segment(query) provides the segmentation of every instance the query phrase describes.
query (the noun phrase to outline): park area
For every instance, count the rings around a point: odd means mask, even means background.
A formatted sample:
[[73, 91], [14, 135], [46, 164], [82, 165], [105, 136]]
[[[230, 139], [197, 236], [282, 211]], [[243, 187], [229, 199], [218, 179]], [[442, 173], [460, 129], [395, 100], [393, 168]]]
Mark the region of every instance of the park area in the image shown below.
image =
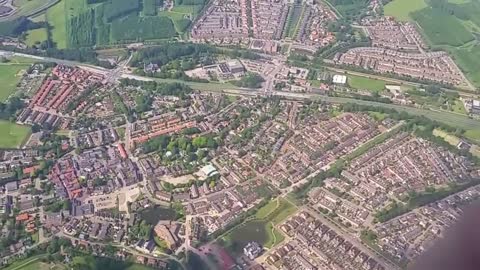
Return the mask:
[[240, 224], [231, 230], [221, 238], [222, 245], [228, 249], [233, 254], [241, 254], [244, 246], [249, 242], [253, 241], [257, 242], [266, 248], [271, 248], [279, 244], [284, 240], [284, 235], [275, 227], [278, 225], [288, 217], [297, 211], [297, 207], [285, 199], [279, 198], [270, 201], [270, 202], [258, 210], [256, 214], [250, 217], [244, 222]]

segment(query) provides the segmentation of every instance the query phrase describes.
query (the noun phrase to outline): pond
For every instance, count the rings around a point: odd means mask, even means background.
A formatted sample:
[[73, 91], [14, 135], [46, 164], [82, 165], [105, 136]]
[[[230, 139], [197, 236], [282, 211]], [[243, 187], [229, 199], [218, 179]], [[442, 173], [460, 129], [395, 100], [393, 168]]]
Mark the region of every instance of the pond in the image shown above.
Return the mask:
[[144, 210], [140, 212], [140, 215], [141, 219], [145, 220], [148, 224], [155, 225], [161, 220], [174, 220], [176, 216], [176, 212], [172, 209], [158, 206], [154, 206], [156, 207], [151, 207]]
[[258, 220], [254, 220], [246, 223], [242, 226], [238, 227], [234, 230], [228, 235], [229, 240], [228, 247], [230, 250], [236, 253], [241, 252], [248, 242], [254, 241], [260, 243], [258, 244], [265, 245], [269, 240], [270, 235], [267, 230], [268, 226], [267, 222]]

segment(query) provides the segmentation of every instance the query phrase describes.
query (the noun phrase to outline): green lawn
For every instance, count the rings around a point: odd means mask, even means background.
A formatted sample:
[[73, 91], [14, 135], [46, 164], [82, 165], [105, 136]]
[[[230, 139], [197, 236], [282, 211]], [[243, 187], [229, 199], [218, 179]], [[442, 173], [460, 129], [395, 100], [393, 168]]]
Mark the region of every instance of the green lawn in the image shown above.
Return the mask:
[[4, 120], [0, 120], [0, 130], [2, 131], [0, 137], [0, 148], [16, 148], [26, 141], [31, 132], [31, 128], [28, 126], [19, 125]]
[[203, 5], [177, 5], [179, 6], [174, 6], [171, 11], [176, 13], [191, 14], [196, 14], [202, 9]]
[[66, 15], [65, 0], [61, 0], [61, 1], [48, 9], [46, 14], [47, 20], [49, 24], [52, 28], [51, 33], [52, 31], [52, 39], [56, 44], [58, 49], [63, 49], [67, 47], [67, 43], [66, 20]]
[[38, 28], [40, 29], [35, 29], [27, 31], [26, 44], [31, 47], [32, 46], [36, 44], [38, 42], [42, 42], [46, 40], [47, 40], [47, 30], [44, 28]]
[[386, 114], [379, 112], [378, 112], [371, 111], [367, 113], [376, 120], [381, 121], [385, 119], [387, 115], [388, 114]]
[[274, 226], [273, 222], [271, 222], [266, 224], [266, 232], [268, 233], [268, 237], [267, 241], [262, 245], [267, 248], [271, 248], [278, 244], [282, 242], [285, 238], [282, 233], [277, 230]]
[[454, 4], [464, 4], [469, 3], [472, 1], [470, 0], [448, 0], [447, 2]]
[[292, 204], [283, 198], [278, 198], [279, 202], [279, 204], [277, 208], [267, 216], [264, 219], [268, 221], [272, 222], [276, 225], [280, 223], [286, 219], [288, 217], [296, 212], [297, 210], [296, 206]]
[[457, 113], [465, 114], [466, 116], [467, 112], [464, 105], [462, 101], [458, 100], [455, 100], [455, 104], [452, 105], [452, 110]]
[[428, 7], [424, 0], [393, 0], [384, 6], [384, 14], [388, 16], [394, 16], [397, 20], [402, 21], [407, 21], [411, 20], [410, 13]]
[[126, 128], [124, 127], [118, 127], [120, 128], [116, 128], [117, 135], [118, 135], [121, 140], [124, 140], [125, 138]]
[[457, 137], [448, 133], [443, 130], [439, 129], [434, 129], [433, 131], [433, 135], [443, 138], [445, 141], [454, 146], [457, 146], [460, 141], [461, 140]]
[[89, 8], [88, 7], [86, 0], [64, 0], [65, 2], [65, 10], [67, 11], [68, 15], [72, 17], [76, 16], [85, 11]]
[[387, 85], [387, 82], [381, 80], [364, 77], [360, 76], [352, 75], [348, 75], [348, 78], [347, 82], [350, 87], [361, 90], [368, 90], [374, 92], [380, 92], [384, 90], [385, 89], [385, 85]]
[[278, 204], [278, 200], [271, 200], [268, 204], [259, 209], [255, 215], [256, 218], [259, 219], [263, 219], [265, 218], [276, 209]]
[[20, 64], [9, 63], [5, 64], [0, 64], [0, 102], [5, 101], [10, 95], [14, 93], [16, 89], [16, 85], [17, 85], [21, 78], [19, 72], [28, 68], [28, 65]]
[[475, 141], [480, 142], [480, 129], [467, 129], [464, 134], [464, 136]]
[[177, 12], [167, 11], [160, 11], [158, 15], [162, 17], [168, 17], [173, 23], [175, 30], [179, 33], [183, 33], [185, 29], [186, 28], [182, 26], [182, 21], [184, 21], [188, 22], [189, 20], [184, 18], [186, 14]]
[[42, 262], [38, 261], [42, 258], [48, 256], [45, 254], [41, 254], [43, 255], [38, 255], [27, 258], [23, 260], [18, 261], [10, 265], [6, 268], [3, 270], [26, 270], [24, 269], [31, 270], [41, 270], [43, 269], [38, 266]]

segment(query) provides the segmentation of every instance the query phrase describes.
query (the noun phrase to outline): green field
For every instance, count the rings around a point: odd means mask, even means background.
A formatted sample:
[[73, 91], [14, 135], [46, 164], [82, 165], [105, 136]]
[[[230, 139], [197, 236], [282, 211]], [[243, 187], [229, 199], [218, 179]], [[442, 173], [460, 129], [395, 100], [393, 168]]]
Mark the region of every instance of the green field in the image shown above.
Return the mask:
[[18, 125], [4, 120], [0, 120], [0, 130], [2, 130], [0, 137], [0, 148], [17, 148], [27, 140], [31, 132], [31, 127], [27, 126]]
[[480, 44], [476, 44], [472, 46], [463, 47], [459, 48], [453, 48], [447, 49], [451, 52], [453, 57], [455, 61], [470, 80], [474, 85], [479, 86], [480, 84]]
[[52, 41], [56, 43], [57, 48], [62, 49], [67, 48], [67, 37], [66, 22], [66, 18], [65, 11], [66, 13], [65, 4], [65, 0], [61, 0], [61, 1], [53, 6], [47, 10], [46, 15], [47, 20], [49, 24], [52, 28], [51, 31], [52, 37]]
[[272, 222], [276, 225], [280, 223], [286, 219], [289, 216], [296, 212], [297, 210], [296, 206], [291, 203], [283, 198], [279, 198], [278, 201], [278, 205], [276, 209], [267, 216], [263, 219], [265, 219]]
[[384, 7], [385, 15], [393, 16], [402, 21], [415, 21], [426, 41], [434, 49], [448, 51], [460, 68], [474, 85], [480, 87], [480, 45], [478, 32], [480, 34], [480, 1], [476, 0], [449, 0], [445, 1], [415, 0], [393, 0]]
[[303, 10], [303, 6], [300, 4], [296, 4], [291, 7], [291, 8], [288, 15], [286, 25], [284, 30], [286, 34], [287, 37], [293, 38], [300, 20]]
[[384, 6], [384, 14], [388, 16], [394, 16], [397, 20], [402, 21], [407, 21], [411, 20], [410, 13], [420, 10], [428, 6], [427, 5], [424, 0], [393, 0]]
[[454, 112], [466, 115], [467, 113], [467, 112], [464, 105], [462, 101], [458, 100], [455, 100], [455, 102], [452, 106], [452, 108], [453, 112]]
[[162, 17], [168, 17], [173, 23], [175, 30], [179, 33], [184, 33], [187, 28], [190, 24], [190, 20], [186, 18], [186, 16], [190, 16], [191, 13], [184, 13], [176, 11], [160, 11], [158, 15]]
[[385, 89], [385, 85], [387, 85], [387, 82], [381, 80], [365, 77], [353, 75], [348, 75], [348, 79], [347, 82], [350, 87], [361, 90], [368, 90], [374, 92], [380, 92], [384, 90]]
[[[193, 3], [193, 5], [181, 4], [167, 11], [155, 12], [157, 11], [146, 12], [142, 6], [143, 0], [103, 1], [97, 1], [93, 4], [88, 4], [86, 0], [62, 0], [57, 4], [49, 8], [46, 13], [46, 19], [52, 28], [51, 33], [52, 41], [56, 43], [58, 48], [62, 49], [67, 48], [89, 47], [95, 45], [107, 45], [119, 42], [169, 39], [185, 33], [190, 25], [192, 18], [197, 17], [205, 3]], [[158, 8], [156, 0], [146, 1], [147, 9]], [[36, 40], [32, 36], [29, 45], [34, 44]]]
[[465, 133], [464, 132], [464, 136], [468, 138], [477, 142], [480, 142], [480, 129], [467, 129]]
[[459, 138], [444, 131], [439, 129], [434, 129], [433, 131], [433, 135], [443, 138], [445, 141], [454, 146], [457, 146], [460, 141], [460, 139]]
[[447, 45], [457, 47], [474, 40], [474, 36], [469, 32], [457, 18], [432, 8], [426, 8], [411, 14], [412, 18], [414, 18], [430, 42], [434, 45]]
[[264, 219], [277, 208], [278, 204], [278, 200], [272, 200], [266, 205], [259, 209], [255, 215], [256, 218], [259, 219]]
[[26, 265], [19, 268], [13, 269], [11, 270], [66, 270], [68, 269], [65, 265], [61, 264], [56, 264], [52, 263], [52, 264], [41, 262], [37, 260], [37, 261], [31, 263]]
[[21, 70], [25, 70], [30, 65], [20, 64], [8, 63], [6, 64], [0, 64], [0, 102], [5, 101], [10, 95], [14, 93], [16, 89], [16, 86], [22, 77], [19, 74]]
[[40, 29], [35, 29], [27, 31], [26, 44], [31, 47], [37, 43], [40, 43], [46, 40], [47, 40], [47, 30], [44, 28], [38, 28]]
[[385, 113], [370, 111], [372, 112], [368, 112], [368, 114], [376, 120], [379, 121], [383, 121], [387, 116], [387, 114], [383, 114]]
[[27, 258], [23, 260], [18, 261], [12, 264], [5, 268], [5, 270], [28, 270], [35, 269], [42, 270], [46, 268], [41, 268], [41, 264], [40, 259], [47, 256], [48, 255], [43, 254], [42, 255], [38, 255]]

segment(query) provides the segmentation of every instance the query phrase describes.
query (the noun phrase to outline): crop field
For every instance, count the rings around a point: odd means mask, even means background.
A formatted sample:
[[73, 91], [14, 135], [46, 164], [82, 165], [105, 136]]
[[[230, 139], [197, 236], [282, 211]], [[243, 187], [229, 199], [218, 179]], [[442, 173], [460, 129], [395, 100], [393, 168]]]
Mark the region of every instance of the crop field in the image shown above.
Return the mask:
[[52, 37], [52, 41], [55, 42], [57, 47], [61, 49], [67, 48], [67, 35], [65, 9], [65, 0], [61, 0], [61, 1], [53, 6], [47, 10], [46, 15], [47, 21], [52, 28], [51, 31]]
[[112, 23], [111, 30], [111, 36], [114, 41], [131, 40], [137, 40], [141, 39], [145, 40], [150, 39], [160, 39], [169, 38], [175, 36], [176, 32], [174, 26], [172, 22], [169, 18], [163, 17], [140, 17], [136, 15], [130, 15], [130, 16], [117, 20]]
[[448, 15], [435, 9], [430, 8], [426, 8], [411, 14], [411, 15], [419, 25], [430, 42], [434, 45], [447, 45], [457, 47], [474, 40], [474, 36], [466, 29], [460, 21], [453, 16]]
[[0, 120], [0, 130], [3, 130], [0, 134], [0, 148], [16, 148], [20, 146], [27, 140], [31, 132], [31, 128], [28, 126], [19, 125], [4, 120]]
[[457, 64], [465, 74], [470, 81], [476, 86], [480, 86], [480, 44], [475, 44], [475, 45], [468, 47], [454, 48], [450, 48], [449, 51], [451, 52], [454, 59]]
[[[170, 11], [156, 12], [156, 0], [148, 0], [143, 3], [141, 0], [127, 0], [117, 1], [107, 0], [92, 4], [88, 4], [87, 0], [63, 0], [46, 11], [46, 19], [52, 27], [52, 39], [60, 49], [66, 48], [85, 47], [96, 45], [106, 45], [119, 42], [168, 39], [183, 33], [188, 29], [192, 18], [196, 17], [203, 7], [204, 2], [197, 0], [176, 6]], [[34, 43], [35, 39], [29, 42]]]
[[352, 75], [348, 75], [348, 82], [347, 80], [348, 85], [354, 88], [361, 90], [368, 90], [374, 92], [379, 92], [384, 90], [385, 89], [385, 85], [387, 85], [387, 82], [380, 80], [365, 77]]
[[384, 6], [384, 14], [388, 16], [394, 16], [397, 20], [402, 21], [407, 21], [411, 20], [410, 13], [420, 10], [427, 7], [427, 5], [424, 0], [393, 0]]

